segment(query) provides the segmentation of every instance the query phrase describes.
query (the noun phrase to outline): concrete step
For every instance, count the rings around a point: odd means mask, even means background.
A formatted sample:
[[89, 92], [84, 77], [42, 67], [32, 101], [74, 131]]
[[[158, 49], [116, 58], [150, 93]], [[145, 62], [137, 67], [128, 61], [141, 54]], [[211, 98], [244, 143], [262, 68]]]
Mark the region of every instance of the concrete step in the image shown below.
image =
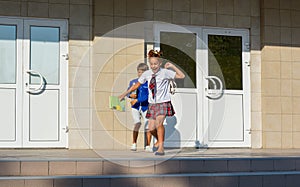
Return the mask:
[[18, 176], [0, 177], [0, 187], [99, 187], [154, 187], [152, 186], [159, 187], [300, 187], [300, 172], [296, 171], [290, 172], [286, 171], [280, 172], [276, 172], [245, 172], [215, 173], [192, 173], [170, 174], [150, 174], [128, 175], [111, 175], [89, 176]]
[[143, 152], [116, 151], [72, 150], [42, 149], [44, 150], [17, 150], [9, 149], [0, 151], [0, 187], [93, 187], [101, 186], [108, 187], [125, 186], [136, 187], [166, 187], [170, 186], [175, 187], [247, 187], [300, 187], [300, 150], [263, 150], [241, 149], [229, 149], [197, 150], [179, 151], [174, 154], [169, 153], [174, 150], [168, 150], [167, 155], [159, 157]]
[[150, 175], [171, 174], [216, 173], [249, 172], [296, 172], [300, 171], [300, 157], [281, 157], [271, 158], [273, 157], [263, 158], [185, 158], [176, 157], [167, 159], [161, 158], [128, 158], [100, 159], [79, 159], [57, 160], [10, 160], [0, 159], [0, 176], [4, 177], [7, 176], [90, 176], [113, 175], [127, 175], [146, 174]]

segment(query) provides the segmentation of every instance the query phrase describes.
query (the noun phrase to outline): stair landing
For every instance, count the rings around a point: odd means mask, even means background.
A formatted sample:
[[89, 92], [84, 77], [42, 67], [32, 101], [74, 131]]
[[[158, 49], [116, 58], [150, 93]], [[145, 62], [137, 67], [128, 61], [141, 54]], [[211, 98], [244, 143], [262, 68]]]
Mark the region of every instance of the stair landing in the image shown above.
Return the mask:
[[284, 187], [300, 186], [300, 149], [168, 149], [165, 156], [156, 156], [152, 153], [147, 153], [142, 150], [134, 152], [125, 150], [121, 151], [109, 150], [78, 150], [56, 149], [0, 149], [0, 187], [4, 186], [33, 187], [37, 186], [50, 187], [66, 187], [70, 186], [75, 187], [106, 186], [110, 187], [121, 186], [145, 187], [150, 186], [166, 186], [179, 187], [183, 186], [228, 187], [234, 186], [239, 187], [257, 186], [261, 187], [286, 186]]

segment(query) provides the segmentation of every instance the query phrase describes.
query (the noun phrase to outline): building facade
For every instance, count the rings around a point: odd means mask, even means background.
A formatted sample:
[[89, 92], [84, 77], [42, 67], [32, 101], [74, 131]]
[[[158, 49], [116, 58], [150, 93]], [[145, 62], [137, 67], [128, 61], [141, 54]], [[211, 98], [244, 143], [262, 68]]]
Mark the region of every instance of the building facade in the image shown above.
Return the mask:
[[[164, 58], [173, 62], [183, 69], [187, 78], [178, 84], [177, 92], [172, 98], [176, 112], [175, 117], [166, 119], [166, 145], [170, 147], [238, 147], [261, 148], [300, 148], [300, 77], [298, 73], [300, 69], [300, 33], [300, 3], [296, 0], [145, 0], [123, 0], [119, 1], [89, 0], [23, 0], [7, 1], [1, 0], [0, 5], [0, 84], [1, 118], [0, 147], [36, 148], [41, 147], [60, 147], [74, 149], [108, 149], [127, 150], [131, 144], [132, 134], [132, 122], [129, 104], [125, 112], [115, 111], [109, 108], [109, 96], [118, 95], [126, 89], [130, 80], [136, 77], [136, 65], [141, 62], [147, 63], [146, 52], [152, 48], [164, 51]], [[143, 130], [139, 137], [139, 148], [143, 147]]]

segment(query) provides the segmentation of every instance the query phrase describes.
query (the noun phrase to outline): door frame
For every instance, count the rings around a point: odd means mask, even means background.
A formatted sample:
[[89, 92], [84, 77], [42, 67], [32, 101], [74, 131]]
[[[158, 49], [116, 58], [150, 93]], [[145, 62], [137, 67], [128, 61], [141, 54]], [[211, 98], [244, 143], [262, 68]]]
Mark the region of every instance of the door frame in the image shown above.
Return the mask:
[[[23, 135], [23, 147], [67, 147], [68, 143], [68, 135], [67, 131], [68, 121], [68, 101], [67, 97], [68, 93], [68, 59], [64, 57], [68, 55], [68, 41], [67, 43], [68, 36], [67, 32], [68, 30], [68, 24], [67, 20], [29, 19], [30, 20], [25, 19], [24, 22], [24, 37], [29, 39], [30, 35], [30, 26], [47, 27], [60, 27], [60, 34], [59, 32], [60, 39], [60, 52], [59, 65], [60, 63], [59, 72], [59, 85], [47, 85], [46, 90], [57, 89], [59, 90], [59, 130], [58, 128], [59, 133], [58, 137], [60, 141], [39, 141], [35, 142], [30, 140], [29, 107], [30, 103], [29, 100], [29, 96], [25, 89], [24, 90], [23, 103], [24, 101], [23, 114], [24, 118]], [[24, 88], [27, 81], [28, 83], [30, 75], [25, 71], [30, 69], [29, 65], [30, 63], [30, 40], [25, 39], [23, 47], [24, 49], [24, 60], [23, 65], [24, 69], [23, 78], [24, 76], [23, 82]], [[33, 84], [32, 87], [36, 87]]]
[[[182, 26], [166, 23], [156, 23], [154, 26], [154, 49], [156, 50], [160, 50], [160, 40], [159, 33], [162, 31], [168, 32], [187, 33], [196, 33], [202, 35], [202, 28], [194, 26]], [[203, 123], [202, 118], [202, 114], [198, 112], [198, 116], [196, 113], [196, 120], [194, 123], [194, 128], [195, 132], [191, 133], [190, 136], [191, 139], [187, 140], [183, 140], [179, 143], [180, 142], [165, 142], [166, 146], [169, 147], [178, 147], [178, 145], [181, 145], [181, 147], [198, 147], [199, 145], [199, 127], [203, 126], [202, 123]], [[201, 102], [202, 92], [199, 92], [199, 88], [203, 86], [199, 80], [200, 80], [201, 74], [198, 70], [199, 68], [199, 64], [196, 64], [197, 69], [196, 74], [197, 83], [196, 81], [196, 88], [176, 88], [176, 94], [195, 94], [196, 96], [196, 111], [198, 111]], [[201, 42], [198, 41], [199, 37], [197, 36], [196, 48], [198, 49], [196, 52], [196, 62], [199, 60], [201, 51], [199, 50], [201, 46]], [[171, 100], [172, 99], [176, 98], [173, 96], [171, 96]], [[176, 108], [175, 111], [176, 113]]]
[[[251, 140], [250, 129], [251, 125], [250, 86], [250, 71], [249, 64], [250, 60], [249, 37], [249, 30], [245, 29], [220, 28], [212, 27], [188, 26], [180, 26], [172, 24], [166, 23], [158, 23], [154, 25], [154, 50], [160, 50], [160, 40], [159, 33], [162, 31], [172, 32], [187, 33], [197, 33], [197, 42], [196, 63], [197, 71], [196, 69], [197, 86], [195, 89], [185, 88], [177, 88], [176, 92], [181, 93], [197, 93], [197, 108], [196, 131], [196, 139], [192, 145], [192, 143], [184, 144], [188, 146], [205, 147], [251, 147]], [[227, 145], [223, 143], [215, 144], [209, 143], [205, 133], [208, 123], [208, 106], [205, 91], [209, 81], [203, 78], [208, 74], [207, 67], [208, 67], [207, 60], [205, 56], [207, 49], [204, 39], [204, 35], [210, 32], [212, 34], [219, 33], [234, 35], [241, 35], [243, 39], [243, 52], [242, 56], [243, 62], [242, 69], [243, 75], [243, 90], [244, 98], [243, 96], [244, 122], [244, 136], [248, 136], [247, 137], [244, 142], [235, 144]], [[199, 111], [207, 111], [205, 112], [197, 112]]]
[[[242, 77], [243, 81], [242, 84], [244, 89], [240, 91], [234, 90], [223, 90], [224, 94], [228, 93], [229, 94], [243, 94], [243, 114], [244, 129], [243, 133], [244, 141], [242, 142], [210, 142], [208, 137], [208, 133], [204, 133], [208, 131], [209, 120], [208, 117], [209, 116], [208, 111], [208, 101], [209, 101], [208, 97], [203, 97], [204, 104], [204, 108], [207, 108], [207, 110], [204, 110], [204, 122], [203, 137], [203, 141], [204, 145], [208, 145], [208, 147], [251, 147], [251, 134], [250, 136], [251, 128], [251, 100], [250, 96], [251, 90], [250, 91], [251, 86], [250, 77], [250, 51], [249, 30], [245, 29], [216, 28], [209, 27], [203, 28], [202, 33], [204, 43], [203, 50], [203, 62], [204, 71], [208, 74], [208, 36], [209, 34], [229, 36], [238, 36], [242, 37]], [[203, 85], [208, 85], [208, 80], [203, 80]]]
[[[16, 132], [16, 141], [12, 142], [0, 142], [0, 147], [21, 148], [36, 148], [40, 147], [47, 148], [68, 148], [68, 78], [68, 29], [68, 20], [62, 19], [29, 18], [17, 17], [0, 17], [0, 24], [17, 25], [17, 42], [16, 87]], [[60, 138], [59, 142], [41, 142], [43, 143], [35, 142], [29, 142], [29, 124], [25, 121], [29, 121], [28, 109], [26, 109], [27, 104], [29, 106], [28, 99], [25, 98], [27, 94], [25, 88], [26, 88], [25, 84], [29, 77], [27, 72], [25, 71], [29, 69], [29, 53], [30, 51], [29, 46], [30, 42], [28, 38], [29, 34], [29, 30], [26, 30], [26, 25], [54, 27], [60, 27], [60, 50], [59, 58], [60, 68], [59, 76], [60, 78], [59, 92], [64, 93], [59, 95], [59, 106], [60, 110], [59, 115], [59, 138]], [[51, 89], [50, 85], [47, 86]]]

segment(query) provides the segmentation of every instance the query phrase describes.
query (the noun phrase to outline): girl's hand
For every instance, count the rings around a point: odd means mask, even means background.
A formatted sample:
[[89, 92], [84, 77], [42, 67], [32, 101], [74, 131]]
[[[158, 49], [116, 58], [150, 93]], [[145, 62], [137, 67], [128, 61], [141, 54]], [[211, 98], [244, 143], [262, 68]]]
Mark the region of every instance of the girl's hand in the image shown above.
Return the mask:
[[173, 68], [174, 66], [172, 63], [168, 62], [164, 65], [164, 68], [169, 69], [169, 68]]
[[126, 95], [127, 94], [122, 94], [118, 96], [118, 97], [120, 101], [124, 99]]
[[175, 67], [177, 66], [169, 62], [168, 61], [165, 65], [166, 70], [167, 69], [171, 68], [172, 69], [176, 72], [175, 77], [176, 78], [181, 79], [185, 78], [185, 75], [179, 68]]

